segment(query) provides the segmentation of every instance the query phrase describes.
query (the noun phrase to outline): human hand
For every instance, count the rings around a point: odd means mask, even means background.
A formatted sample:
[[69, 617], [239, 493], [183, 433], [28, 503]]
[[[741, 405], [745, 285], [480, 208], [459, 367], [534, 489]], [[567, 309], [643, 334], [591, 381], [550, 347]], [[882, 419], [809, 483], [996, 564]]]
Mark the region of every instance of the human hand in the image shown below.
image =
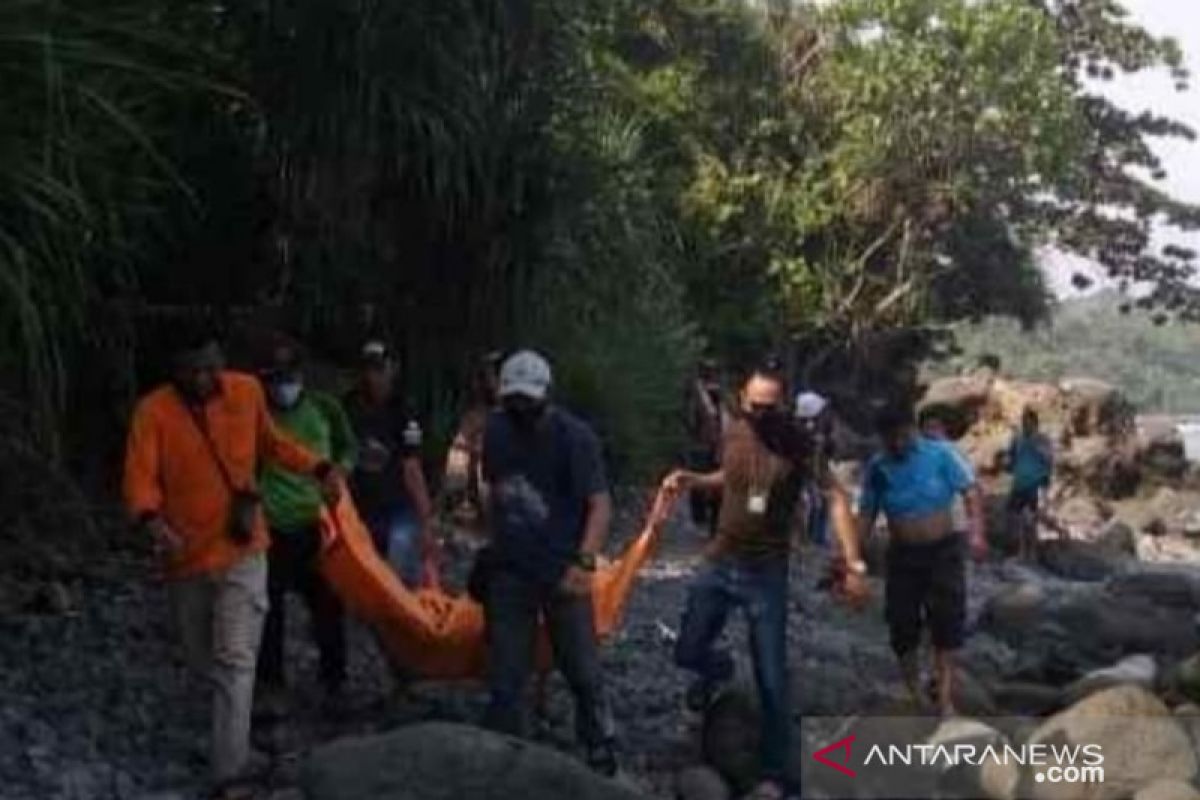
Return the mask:
[[982, 531], [974, 531], [969, 538], [969, 543], [972, 557], [977, 563], [981, 563], [986, 560], [989, 552], [989, 547], [985, 536]]
[[593, 582], [594, 573], [572, 564], [565, 572], [559, 586], [559, 590], [564, 594], [577, 597], [585, 597], [591, 594]]
[[694, 483], [695, 477], [693, 474], [684, 470], [675, 470], [667, 476], [663, 483], [663, 488], [667, 493], [673, 497], [691, 488]]
[[183, 550], [184, 544], [182, 537], [161, 517], [156, 517], [147, 524], [147, 529], [151, 535], [154, 548], [157, 556], [163, 559], [173, 558]]
[[340, 501], [345, 477], [341, 469], [335, 466], [331, 466], [320, 479], [321, 491], [325, 503], [330, 506], [336, 506]]
[[870, 596], [870, 590], [864, 575], [847, 570], [844, 574], [838, 594], [847, 605], [854, 610], [860, 610], [865, 607]]

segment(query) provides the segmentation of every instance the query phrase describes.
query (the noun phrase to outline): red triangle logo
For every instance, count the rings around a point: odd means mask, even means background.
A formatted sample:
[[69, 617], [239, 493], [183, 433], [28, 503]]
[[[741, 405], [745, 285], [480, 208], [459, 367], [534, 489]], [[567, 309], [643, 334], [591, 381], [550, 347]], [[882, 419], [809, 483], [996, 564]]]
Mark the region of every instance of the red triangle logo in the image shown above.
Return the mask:
[[[850, 777], [855, 777], [857, 773], [846, 766], [850, 763], [851, 755], [851, 745], [856, 739], [856, 735], [851, 735], [841, 740], [829, 745], [814, 753], [813, 758], [818, 762], [834, 769]], [[841, 763], [830, 760], [826, 757], [829, 753], [845, 750], [845, 755]]]

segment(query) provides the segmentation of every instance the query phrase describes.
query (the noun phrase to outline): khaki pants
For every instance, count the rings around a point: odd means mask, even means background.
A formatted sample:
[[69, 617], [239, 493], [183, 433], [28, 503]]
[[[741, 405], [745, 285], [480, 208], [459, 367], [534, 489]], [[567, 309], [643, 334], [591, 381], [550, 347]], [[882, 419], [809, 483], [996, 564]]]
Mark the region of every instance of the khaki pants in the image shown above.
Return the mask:
[[235, 778], [246, 767], [250, 750], [250, 733], [256, 664], [264, 619], [268, 606], [266, 556], [261, 553], [246, 557], [226, 571], [183, 579], [169, 585], [172, 611], [180, 632], [185, 657], [191, 670], [212, 688], [211, 763], [214, 780], [220, 782]]

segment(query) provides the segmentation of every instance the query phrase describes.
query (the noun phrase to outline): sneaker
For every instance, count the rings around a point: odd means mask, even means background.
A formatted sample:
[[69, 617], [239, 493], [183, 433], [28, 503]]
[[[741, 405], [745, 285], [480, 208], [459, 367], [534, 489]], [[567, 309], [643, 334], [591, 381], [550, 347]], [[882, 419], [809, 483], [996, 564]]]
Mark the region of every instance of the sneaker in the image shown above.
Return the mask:
[[611, 778], [617, 776], [619, 769], [619, 765], [615, 746], [611, 741], [588, 748], [587, 763], [588, 767], [598, 774]]

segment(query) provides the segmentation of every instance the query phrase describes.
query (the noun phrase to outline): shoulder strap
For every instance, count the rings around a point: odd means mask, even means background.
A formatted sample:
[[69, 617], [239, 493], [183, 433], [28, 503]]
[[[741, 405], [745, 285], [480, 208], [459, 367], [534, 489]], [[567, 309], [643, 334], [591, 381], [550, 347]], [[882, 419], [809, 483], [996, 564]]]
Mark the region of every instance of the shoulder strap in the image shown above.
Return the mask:
[[179, 395], [179, 400], [205, 443], [212, 460], [216, 466], [226, 488], [231, 494], [235, 494], [237, 489], [227, 468], [219, 453], [215, 443], [211, 436], [201, 410], [187, 403], [183, 397]]

